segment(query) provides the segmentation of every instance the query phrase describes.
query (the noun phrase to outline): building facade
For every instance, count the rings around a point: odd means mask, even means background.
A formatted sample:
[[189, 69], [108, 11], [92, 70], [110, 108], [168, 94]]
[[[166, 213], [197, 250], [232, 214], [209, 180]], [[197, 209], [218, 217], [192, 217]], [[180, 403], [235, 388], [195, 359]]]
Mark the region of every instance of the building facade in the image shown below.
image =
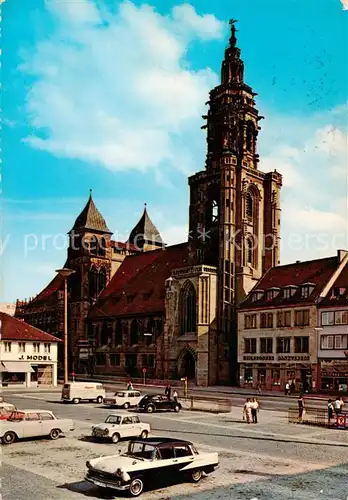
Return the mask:
[[328, 258], [296, 263], [271, 269], [266, 273], [241, 305], [238, 315], [238, 360], [240, 364], [240, 385], [244, 387], [260, 387], [269, 390], [284, 390], [287, 381], [295, 384], [295, 391], [320, 391], [320, 365], [318, 355], [320, 323], [318, 316], [318, 309], [326, 300], [337, 279], [347, 269], [348, 253], [338, 250], [337, 256]]
[[0, 343], [0, 387], [11, 386], [24, 386], [29, 387], [41, 385], [57, 385], [57, 375], [58, 343], [62, 342], [55, 337], [29, 325], [5, 313], [0, 313], [0, 328], [1, 332]]

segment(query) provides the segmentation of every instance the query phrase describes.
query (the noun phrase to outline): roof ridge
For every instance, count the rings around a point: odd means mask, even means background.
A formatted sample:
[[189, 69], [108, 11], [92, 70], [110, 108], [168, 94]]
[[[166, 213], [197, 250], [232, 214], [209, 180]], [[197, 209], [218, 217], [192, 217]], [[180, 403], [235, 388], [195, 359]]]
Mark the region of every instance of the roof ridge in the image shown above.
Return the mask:
[[[32, 329], [37, 332], [46, 336], [57, 342], [61, 342], [62, 340], [57, 337], [34, 326], [29, 324], [14, 316], [10, 315], [7, 313], [1, 311], [0, 314], [0, 320], [1, 318], [2, 320], [4, 315], [6, 317], [4, 319], [7, 319], [14, 322], [14, 323], [18, 322], [18, 326], [24, 326], [28, 331], [28, 329]], [[4, 333], [2, 331], [1, 333], [1, 337], [3, 337]], [[2, 330], [4, 327], [4, 325], [2, 325]]]

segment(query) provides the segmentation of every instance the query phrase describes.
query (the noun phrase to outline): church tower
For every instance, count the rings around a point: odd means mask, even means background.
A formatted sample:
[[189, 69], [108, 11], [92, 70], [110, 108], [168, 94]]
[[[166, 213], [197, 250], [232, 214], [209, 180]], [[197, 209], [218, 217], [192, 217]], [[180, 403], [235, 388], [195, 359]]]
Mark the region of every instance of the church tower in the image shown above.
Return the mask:
[[257, 139], [260, 129], [259, 123], [262, 118], [257, 111], [255, 100], [256, 94], [244, 81], [244, 64], [241, 58], [241, 52], [237, 45], [235, 20], [230, 20], [231, 34], [221, 69], [221, 83], [210, 92], [208, 113], [203, 117], [206, 121], [207, 139], [207, 153], [205, 170], [197, 173], [189, 178], [190, 194], [189, 236], [190, 258], [192, 265], [204, 264], [217, 267], [216, 339], [213, 343], [217, 346], [216, 383], [238, 383], [231, 375], [237, 371], [236, 358], [237, 331], [236, 326], [236, 309], [263, 273], [271, 267], [279, 264], [280, 220], [280, 190], [283, 177], [276, 171], [265, 174], [258, 169]]

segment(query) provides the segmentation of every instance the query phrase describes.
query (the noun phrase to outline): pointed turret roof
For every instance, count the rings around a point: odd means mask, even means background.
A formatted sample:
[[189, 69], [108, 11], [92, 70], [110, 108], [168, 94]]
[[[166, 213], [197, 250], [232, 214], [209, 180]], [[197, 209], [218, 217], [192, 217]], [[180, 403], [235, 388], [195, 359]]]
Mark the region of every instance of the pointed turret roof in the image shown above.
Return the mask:
[[145, 243], [151, 243], [156, 246], [163, 247], [164, 243], [160, 235], [159, 231], [153, 223], [149, 217], [145, 202], [144, 210], [143, 214], [139, 221], [136, 225], [131, 232], [129, 237], [128, 242], [137, 246], [141, 246]]
[[104, 218], [96, 207], [94, 202], [92, 198], [92, 190], [90, 190], [90, 195], [86, 205], [80, 214], [77, 218], [70, 232], [75, 231], [82, 230], [82, 229], [104, 233], [112, 234], [107, 225]]

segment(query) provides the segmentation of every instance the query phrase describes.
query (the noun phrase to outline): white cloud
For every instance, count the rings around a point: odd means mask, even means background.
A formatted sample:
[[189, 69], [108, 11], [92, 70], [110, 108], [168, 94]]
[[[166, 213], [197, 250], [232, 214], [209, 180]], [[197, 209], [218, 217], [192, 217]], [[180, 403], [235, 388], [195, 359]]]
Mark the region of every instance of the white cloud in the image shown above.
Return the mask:
[[164, 242], [168, 245], [171, 245], [184, 242], [187, 241], [188, 235], [188, 226], [186, 225], [181, 225], [175, 226], [176, 225], [169, 227], [160, 233]]
[[59, 27], [57, 33], [47, 40], [38, 43], [33, 53], [28, 54], [21, 70], [37, 77], [27, 99], [28, 118], [34, 129], [33, 135], [24, 139], [30, 146], [61, 156], [99, 164], [112, 170], [157, 168], [163, 162], [182, 171], [190, 171], [198, 153], [192, 150], [192, 144], [199, 144], [199, 154], [203, 161], [204, 150], [200, 116], [203, 112], [209, 91], [217, 82], [217, 76], [208, 68], [197, 70], [189, 69], [185, 57], [190, 42], [195, 39], [208, 40], [221, 37], [224, 25], [212, 15], [198, 15], [192, 6], [186, 4], [174, 7], [171, 17], [162, 16], [147, 5], [138, 7], [127, 1], [120, 4], [116, 14], [96, 9], [96, 3], [84, 1], [80, 2], [48, 2], [47, 5]]

